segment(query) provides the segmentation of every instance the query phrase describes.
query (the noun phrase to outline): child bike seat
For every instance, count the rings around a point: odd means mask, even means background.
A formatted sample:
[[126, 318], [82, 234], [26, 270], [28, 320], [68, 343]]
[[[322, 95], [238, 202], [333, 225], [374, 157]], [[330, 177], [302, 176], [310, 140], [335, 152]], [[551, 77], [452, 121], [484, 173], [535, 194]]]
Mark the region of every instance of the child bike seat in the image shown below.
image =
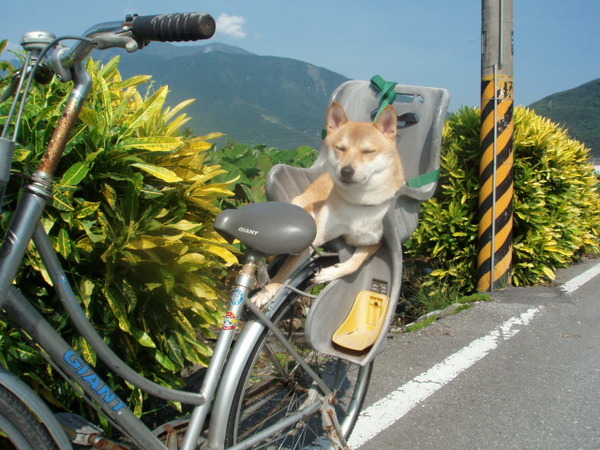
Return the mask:
[[[393, 201], [393, 205], [384, 220], [384, 244], [377, 254], [372, 257], [356, 272], [332, 282], [321, 292], [311, 307], [305, 326], [306, 341], [320, 352], [333, 355], [361, 365], [367, 365], [385, 346], [387, 331], [393, 319], [400, 290], [402, 277], [402, 245], [416, 229], [421, 203], [432, 196], [436, 188], [440, 165], [440, 153], [442, 133], [449, 101], [449, 92], [445, 89], [389, 83], [379, 77], [375, 77], [370, 81], [352, 80], [339, 85], [330, 100], [340, 102], [350, 121], [372, 121], [387, 97], [396, 110], [398, 118], [397, 143], [407, 182], [399, 191]], [[338, 345], [333, 336], [351, 313], [355, 299], [362, 290], [387, 296], [390, 300], [376, 341], [369, 347], [359, 351]], [[314, 165], [306, 169], [279, 164], [273, 167], [267, 177], [267, 196], [270, 200], [289, 201], [304, 191], [308, 185], [326, 171], [327, 152], [323, 147]], [[332, 243], [342, 261], [351, 256], [353, 249], [340, 239]]]
[[218, 215], [213, 227], [228, 240], [237, 239], [252, 248], [266, 255], [296, 253], [307, 248], [314, 241], [316, 234], [316, 225], [312, 216], [301, 207], [287, 203], [274, 201], [247, 205], [239, 209], [225, 210]]

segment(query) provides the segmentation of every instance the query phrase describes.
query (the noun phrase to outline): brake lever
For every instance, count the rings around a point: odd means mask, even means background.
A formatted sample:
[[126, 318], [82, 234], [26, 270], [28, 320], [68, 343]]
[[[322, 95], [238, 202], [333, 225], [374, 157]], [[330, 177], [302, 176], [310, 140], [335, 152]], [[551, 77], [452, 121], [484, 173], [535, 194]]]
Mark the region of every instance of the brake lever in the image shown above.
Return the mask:
[[124, 33], [103, 35], [99, 35], [92, 38], [93, 45], [100, 50], [111, 48], [122, 48], [131, 53], [140, 49], [144, 45], [140, 45], [132, 36], [130, 31], [125, 31]]

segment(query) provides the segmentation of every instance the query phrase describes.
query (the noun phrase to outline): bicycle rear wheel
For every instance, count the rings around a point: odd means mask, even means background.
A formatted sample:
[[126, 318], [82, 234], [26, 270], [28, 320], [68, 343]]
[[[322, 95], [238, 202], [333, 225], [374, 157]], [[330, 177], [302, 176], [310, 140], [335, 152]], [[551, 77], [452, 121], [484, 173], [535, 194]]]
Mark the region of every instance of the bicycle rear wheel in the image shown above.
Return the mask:
[[[318, 390], [310, 377], [270, 331], [266, 327], [246, 360], [240, 381], [235, 391], [227, 427], [226, 445], [229, 446], [252, 436], [299, 410], [318, 395]], [[322, 354], [311, 348], [306, 342], [303, 325], [311, 301], [309, 297], [291, 291], [273, 316], [273, 322], [286, 337], [302, 357], [336, 394], [335, 409], [344, 437], [348, 437], [356, 421], [366, 395], [373, 363], [362, 367], [333, 356]], [[280, 449], [325, 448], [330, 445], [323, 429], [321, 414], [318, 412], [272, 437], [256, 448]], [[317, 260], [304, 279], [294, 287], [318, 293], [322, 286], [310, 286], [310, 279], [322, 265]]]
[[0, 449], [38, 450], [42, 449], [47, 450], [58, 448], [43, 424], [39, 422], [38, 418], [27, 408], [25, 404], [9, 391], [0, 385]]

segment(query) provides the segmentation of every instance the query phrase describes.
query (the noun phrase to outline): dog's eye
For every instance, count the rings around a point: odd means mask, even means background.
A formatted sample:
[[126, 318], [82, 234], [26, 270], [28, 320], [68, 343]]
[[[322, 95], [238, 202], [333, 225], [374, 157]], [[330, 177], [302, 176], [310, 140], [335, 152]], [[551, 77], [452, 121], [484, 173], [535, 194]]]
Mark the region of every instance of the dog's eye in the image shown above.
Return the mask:
[[363, 149], [362, 152], [364, 154], [372, 154], [376, 152], [376, 150], [372, 149]]
[[342, 153], [346, 151], [346, 148], [343, 146], [335, 146], [334, 149], [338, 152]]

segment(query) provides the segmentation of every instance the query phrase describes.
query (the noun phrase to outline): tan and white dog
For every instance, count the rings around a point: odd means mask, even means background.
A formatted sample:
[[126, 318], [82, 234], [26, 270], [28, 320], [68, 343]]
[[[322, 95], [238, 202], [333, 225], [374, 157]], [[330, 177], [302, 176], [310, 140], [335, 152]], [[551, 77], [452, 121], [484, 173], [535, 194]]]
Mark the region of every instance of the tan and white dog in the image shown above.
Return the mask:
[[[317, 235], [311, 247], [318, 247], [333, 239], [341, 237], [350, 245], [356, 247], [352, 256], [345, 261], [323, 269], [315, 275], [314, 282], [328, 282], [354, 272], [381, 247], [383, 232], [383, 219], [390, 207], [395, 194], [404, 183], [404, 175], [396, 144], [397, 118], [394, 108], [388, 105], [375, 123], [349, 121], [341, 105], [334, 101], [327, 113], [325, 147], [328, 171], [315, 180], [303, 193], [293, 199], [292, 203], [304, 208], [314, 217], [317, 227]], [[304, 253], [288, 258], [279, 272], [264, 289], [252, 298], [253, 302], [261, 307], [269, 302], [295, 267], [312, 250], [308, 249]]]

